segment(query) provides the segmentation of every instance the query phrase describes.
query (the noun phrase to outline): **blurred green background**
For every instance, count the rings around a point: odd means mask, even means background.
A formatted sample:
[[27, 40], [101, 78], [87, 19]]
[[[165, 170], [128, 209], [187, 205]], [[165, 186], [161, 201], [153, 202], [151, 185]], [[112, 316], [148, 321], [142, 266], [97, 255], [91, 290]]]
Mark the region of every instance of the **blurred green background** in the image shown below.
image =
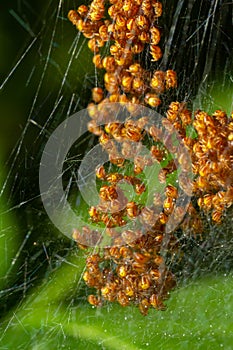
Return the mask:
[[[221, 236], [221, 242], [212, 237], [204, 248], [193, 245], [192, 252], [197, 250], [198, 263], [190, 252], [187, 256], [187, 271], [183, 268], [184, 280], [168, 301], [168, 310], [160, 313], [152, 310], [145, 319], [135, 307], [124, 309], [115, 305], [96, 310], [86, 303], [87, 289], [82, 282], [81, 276], [84, 265], [84, 257], [69, 240], [56, 231], [43, 211], [39, 196], [38, 181], [38, 169], [41, 152], [50, 134], [62, 120], [81, 108], [85, 108], [90, 98], [90, 89], [101, 80], [101, 74], [94, 71], [91, 61], [92, 56], [86, 47], [85, 42], [66, 18], [69, 9], [77, 8], [78, 1], [17, 1], [0, 3], [0, 119], [1, 123], [0, 134], [0, 182], [1, 186], [0, 207], [0, 259], [0, 310], [1, 314], [0, 349], [136, 349], [232, 349], [233, 335], [231, 310], [233, 306], [232, 277], [230, 271], [232, 267], [232, 223], [230, 215], [224, 228], [215, 230], [216, 237]], [[161, 64], [178, 70], [181, 85], [175, 97], [186, 100], [191, 106], [194, 98], [194, 108], [204, 108], [211, 112], [216, 108], [224, 108], [229, 114], [232, 109], [233, 74], [232, 65], [232, 4], [228, 1], [203, 2], [187, 1], [164, 1], [164, 44], [170, 36], [171, 25], [175, 23], [175, 30], [166, 59]], [[155, 68], [147, 62], [149, 69]]]

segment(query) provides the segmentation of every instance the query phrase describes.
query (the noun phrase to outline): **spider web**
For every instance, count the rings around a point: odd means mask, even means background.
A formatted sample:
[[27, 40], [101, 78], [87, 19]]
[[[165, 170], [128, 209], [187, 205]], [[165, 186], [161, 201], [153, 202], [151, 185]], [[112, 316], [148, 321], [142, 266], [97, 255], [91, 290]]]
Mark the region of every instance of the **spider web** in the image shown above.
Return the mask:
[[[6, 145], [4, 169], [6, 173], [2, 185], [1, 196], [7, 204], [3, 214], [15, 217], [15, 224], [10, 223], [8, 229], [13, 232], [6, 238], [16, 243], [7, 274], [9, 281], [1, 292], [1, 310], [3, 314], [13, 307], [17, 307], [31, 291], [43, 281], [64, 262], [69, 266], [69, 254], [77, 252], [74, 243], [65, 237], [50, 223], [41, 203], [38, 182], [38, 171], [41, 157], [46, 141], [59, 124], [69, 116], [86, 107], [91, 98], [91, 89], [95, 86], [103, 86], [102, 74], [95, 69], [92, 63], [92, 55], [87, 46], [87, 41], [73, 27], [67, 18], [68, 11], [78, 7], [82, 2], [51, 0], [37, 2], [19, 1], [3, 6], [3, 35], [6, 39], [2, 53], [9, 47], [8, 60], [3, 61], [4, 71], [2, 75], [1, 92], [3, 110], [2, 125], [7, 118], [13, 122], [6, 122], [1, 138]], [[191, 109], [204, 108], [209, 112], [222, 108], [229, 114], [232, 109], [232, 84], [233, 80], [232, 59], [232, 28], [233, 22], [232, 1], [208, 1], [182, 0], [180, 1], [163, 1], [164, 10], [162, 19], [164, 56], [157, 66], [149, 61], [149, 52], [145, 52], [139, 59], [147, 69], [174, 69], [178, 74], [179, 87], [176, 92], [165, 100], [165, 105], [173, 100], [186, 101]], [[174, 271], [182, 284], [203, 274], [215, 273], [220, 270], [227, 274], [231, 270], [233, 245], [232, 232], [232, 211], [229, 211], [222, 226], [214, 226], [207, 217], [206, 222], [206, 237], [201, 241], [188, 237], [182, 237], [183, 251], [182, 264], [179, 260], [172, 262]], [[77, 169], [87, 149], [91, 148], [96, 141], [94, 137], [88, 134], [76, 144], [64, 171], [64, 185], [67, 197], [75, 188]], [[77, 297], [84, 301], [88, 291], [80, 279], [71, 293], [69, 306], [75, 304]], [[12, 134], [10, 143], [5, 133]]]

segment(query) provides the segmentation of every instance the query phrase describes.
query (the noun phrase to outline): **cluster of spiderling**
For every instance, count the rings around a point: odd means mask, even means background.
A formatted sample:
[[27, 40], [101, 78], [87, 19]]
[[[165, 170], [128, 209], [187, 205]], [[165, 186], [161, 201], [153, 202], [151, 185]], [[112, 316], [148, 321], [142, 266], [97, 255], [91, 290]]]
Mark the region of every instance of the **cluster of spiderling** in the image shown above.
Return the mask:
[[[124, 123], [107, 123], [104, 128], [99, 126], [95, 132], [100, 136], [98, 140], [109, 156], [109, 161], [120, 171], [112, 172], [107, 172], [102, 164], [96, 168], [96, 177], [103, 182], [99, 190], [99, 202], [97, 206], [90, 207], [89, 212], [90, 218], [93, 223], [104, 224], [106, 236], [110, 237], [110, 247], [101, 250], [97, 253], [88, 257], [84, 279], [88, 286], [97, 288], [97, 295], [91, 294], [88, 299], [91, 304], [96, 306], [102, 304], [104, 300], [111, 301], [118, 301], [123, 307], [132, 303], [139, 305], [140, 312], [146, 315], [150, 306], [159, 309], [164, 309], [163, 300], [167, 298], [169, 291], [175, 284], [174, 276], [166, 267], [163, 255], [167, 253], [172, 254], [177, 250], [177, 243], [173, 234], [165, 234], [166, 223], [173, 212], [175, 216], [184, 215], [184, 208], [176, 205], [178, 191], [176, 187], [170, 184], [166, 184], [166, 176], [176, 171], [176, 165], [173, 160], [168, 161], [160, 171], [158, 176], [160, 184], [164, 184], [164, 194], [154, 190], [152, 202], [149, 207], [142, 203], [138, 204], [136, 200], [129, 200], [121, 188], [121, 183], [127, 183], [132, 186], [135, 196], [137, 200], [146, 190], [146, 185], [140, 176], [145, 168], [151, 167], [166, 158], [168, 152], [159, 143], [159, 137], [164, 127], [147, 126], [148, 118], [142, 117], [137, 120], [129, 119]], [[96, 230], [92, 231], [88, 226], [81, 231], [75, 230], [72, 237], [80, 244], [84, 236], [88, 235], [93, 240], [88, 243], [101, 242], [102, 237]], [[151, 146], [147, 156], [140, 155], [143, 137], [148, 134], [154, 142]], [[130, 175], [124, 174], [125, 163], [128, 158], [132, 159], [133, 167]], [[95, 114], [95, 118], [101, 117], [105, 119], [104, 108], [98, 110]], [[123, 228], [129, 222], [133, 223], [132, 229]], [[117, 147], [116, 140], [121, 147]]]
[[[188, 150], [192, 161], [192, 169], [194, 176], [189, 188], [192, 188], [192, 193], [196, 198], [198, 207], [206, 212], [211, 214], [213, 222], [220, 223], [223, 216], [224, 211], [232, 205], [233, 201], [233, 177], [232, 173], [233, 167], [233, 123], [232, 116], [229, 119], [224, 111], [216, 110], [211, 117], [206, 112], [198, 110], [194, 114], [193, 120], [191, 111], [187, 110], [183, 103], [176, 102], [172, 102], [167, 112], [167, 118], [169, 121], [178, 132], [181, 137], [183, 142]], [[190, 180], [188, 177], [183, 178], [179, 177], [179, 183], [184, 190]], [[186, 136], [186, 126], [191, 126], [196, 135], [192, 138]], [[182, 164], [182, 153], [180, 161]]]
[[[149, 72], [143, 68], [137, 60], [138, 55], [143, 52], [146, 46], [149, 46], [152, 61], [158, 61], [162, 56], [162, 51], [158, 45], [160, 41], [161, 33], [157, 23], [159, 18], [162, 14], [162, 5], [159, 1], [153, 0], [126, 0], [122, 1], [110, 0], [109, 3], [99, 0], [94, 0], [89, 7], [81, 5], [77, 11], [71, 10], [68, 16], [71, 21], [83, 35], [89, 39], [88, 46], [94, 54], [93, 62], [96, 68], [105, 70], [104, 80], [105, 86], [108, 96], [104, 99], [104, 91], [99, 87], [95, 87], [92, 92], [92, 98], [95, 103], [106, 102], [121, 102], [144, 103], [152, 107], [156, 107], [161, 104], [160, 94], [171, 88], [175, 88], [177, 84], [176, 74], [173, 70]], [[104, 46], [110, 43], [112, 43], [109, 49], [109, 55], [100, 56]], [[109, 19], [104, 19], [106, 15]]]
[[[142, 314], [146, 315], [150, 306], [159, 309], [164, 309], [163, 300], [167, 298], [170, 290], [176, 284], [173, 275], [167, 269], [163, 259], [159, 253], [161, 244], [163, 237], [161, 233], [153, 237], [150, 235], [145, 235], [127, 245], [116, 247], [105, 248], [103, 254], [93, 254], [87, 258], [86, 266], [86, 270], [84, 274], [84, 279], [88, 286], [98, 289], [98, 295], [89, 295], [88, 299], [91, 304], [97, 306], [102, 304], [104, 299], [111, 302], [116, 301], [123, 306], [127, 306], [132, 302], [137, 303]], [[174, 250], [174, 246], [170, 240], [168, 248]], [[135, 236], [138, 234], [135, 232], [130, 232]], [[114, 269], [112, 265], [117, 265]]]
[[193, 171], [196, 175], [196, 177], [193, 190], [198, 199], [197, 202], [200, 208], [207, 212], [210, 212], [214, 222], [220, 223], [223, 217], [224, 211], [233, 204], [233, 118], [228, 118], [225, 112], [218, 110], [211, 116], [202, 111], [197, 111], [195, 114], [193, 125], [198, 135], [191, 150], [192, 158]]
[[[109, 173], [102, 164], [96, 168], [96, 177], [102, 182], [99, 192], [99, 204], [89, 208], [90, 221], [105, 227], [105, 233], [110, 239], [110, 247], [99, 249], [99, 253], [88, 255], [84, 277], [86, 284], [96, 290], [96, 294], [89, 295], [88, 300], [93, 306], [101, 306], [105, 300], [118, 302], [122, 306], [137, 304], [142, 314], [146, 315], [150, 306], [159, 309], [164, 309], [163, 301], [168, 297], [170, 291], [175, 285], [175, 278], [166, 265], [165, 256], [176, 254], [180, 248], [174, 233], [167, 234], [165, 228], [169, 219], [184, 218], [179, 227], [184, 233], [202, 234], [203, 226], [200, 216], [200, 210], [210, 213], [214, 222], [220, 223], [224, 212], [233, 203], [233, 122], [221, 111], [216, 111], [211, 117], [204, 112], [196, 111], [194, 118], [184, 103], [172, 102], [160, 126], [149, 125], [147, 117], [143, 116], [136, 121], [133, 116], [138, 103], [155, 108], [161, 104], [161, 95], [170, 89], [177, 87], [176, 73], [172, 70], [148, 72], [138, 60], [139, 55], [149, 46], [152, 61], [161, 60], [162, 52], [159, 45], [161, 34], [157, 21], [162, 14], [162, 4], [155, 0], [113, 0], [107, 1], [93, 0], [90, 6], [81, 5], [77, 11], [71, 10], [68, 16], [70, 20], [85, 37], [89, 39], [88, 46], [94, 54], [93, 62], [97, 69], [105, 69], [104, 80], [105, 90], [99, 87], [92, 88], [92, 101], [87, 107], [91, 120], [88, 125], [89, 131], [98, 136], [100, 144], [108, 154], [110, 164], [118, 170]], [[153, 201], [149, 206], [136, 201], [148, 189], [141, 176], [146, 167], [153, 167], [155, 163], [163, 164], [158, 174], [158, 182], [164, 184], [163, 192], [155, 190], [153, 194]], [[93, 245], [100, 242], [103, 237], [97, 231], [85, 226], [82, 231], [74, 230], [73, 237], [81, 248], [87, 248], [86, 243]], [[169, 151], [159, 141], [164, 129], [171, 134], [172, 128], [176, 130], [190, 157], [194, 179], [187, 175], [190, 170], [190, 161], [170, 139]], [[108, 102], [126, 103], [129, 115], [124, 123], [109, 120]], [[178, 191], [180, 195], [195, 196], [187, 207], [177, 205]], [[183, 169], [179, 177], [179, 184], [170, 184], [167, 178], [177, 170], [177, 164]], [[135, 197], [129, 200], [120, 186], [125, 182], [132, 185]], [[145, 156], [140, 149], [147, 136], [150, 140], [149, 155]], [[133, 166], [130, 175], [125, 173], [127, 159], [132, 160]], [[111, 43], [107, 56], [101, 52]], [[130, 222], [136, 224], [130, 229], [123, 227]], [[187, 128], [192, 129], [194, 136], [188, 136]]]

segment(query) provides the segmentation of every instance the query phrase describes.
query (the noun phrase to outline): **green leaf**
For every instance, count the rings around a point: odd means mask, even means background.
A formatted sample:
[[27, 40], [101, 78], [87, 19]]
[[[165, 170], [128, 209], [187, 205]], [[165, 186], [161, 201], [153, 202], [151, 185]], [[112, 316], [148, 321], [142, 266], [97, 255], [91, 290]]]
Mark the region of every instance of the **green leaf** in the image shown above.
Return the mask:
[[71, 349], [124, 349], [128, 350], [151, 349], [215, 349], [219, 348], [231, 349], [233, 338], [232, 326], [233, 322], [232, 310], [233, 306], [233, 275], [211, 276], [196, 280], [184, 285], [172, 292], [165, 311], [158, 311], [154, 309], [150, 309], [148, 316], [142, 316], [137, 307], [133, 306], [124, 308], [116, 304], [108, 304], [100, 308], [94, 308], [85, 301], [82, 296], [81, 280], [85, 260], [83, 255], [80, 251], [79, 254], [72, 253], [69, 259], [64, 261], [60, 267], [40, 286], [33, 291], [24, 302], [8, 315], [1, 326], [0, 349], [10, 348], [19, 349], [60, 349], [64, 348]]

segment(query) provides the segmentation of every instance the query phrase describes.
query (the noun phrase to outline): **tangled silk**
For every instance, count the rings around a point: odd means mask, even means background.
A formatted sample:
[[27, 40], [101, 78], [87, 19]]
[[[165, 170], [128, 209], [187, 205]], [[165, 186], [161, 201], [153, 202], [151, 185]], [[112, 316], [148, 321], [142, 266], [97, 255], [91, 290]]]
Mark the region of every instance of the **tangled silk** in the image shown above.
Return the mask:
[[[165, 226], [172, 213], [176, 216], [185, 215], [178, 228], [184, 232], [195, 235], [202, 234], [202, 223], [200, 211], [212, 216], [213, 222], [220, 224], [226, 210], [233, 204], [233, 114], [229, 119], [223, 111], [218, 110], [211, 116], [202, 111], [196, 111], [194, 117], [183, 102], [171, 102], [160, 128], [146, 127], [147, 119], [143, 117], [136, 121], [130, 118], [123, 124], [111, 122], [99, 127], [100, 118], [103, 118], [103, 106], [108, 102], [139, 104], [155, 108], [162, 104], [162, 95], [177, 87], [176, 72], [170, 69], [165, 71], [157, 70], [152, 72], [145, 69], [139, 59], [139, 55], [149, 48], [150, 60], [156, 62], [162, 58], [162, 52], [159, 46], [161, 31], [159, 27], [159, 19], [162, 15], [162, 3], [155, 0], [93, 0], [90, 6], [82, 5], [77, 10], [71, 10], [68, 15], [69, 19], [88, 40], [88, 46], [94, 54], [93, 62], [97, 69], [104, 70], [104, 89], [95, 86], [92, 91], [92, 102], [87, 106], [91, 120], [88, 125], [89, 131], [99, 137], [99, 142], [109, 155], [109, 162], [119, 170], [112, 172], [107, 171], [103, 165], [96, 168], [96, 177], [103, 182], [99, 192], [99, 205], [89, 209], [90, 220], [106, 226], [106, 233], [112, 240], [111, 247], [104, 248], [97, 253], [88, 256], [84, 278], [87, 285], [97, 290], [96, 295], [89, 295], [88, 300], [92, 305], [99, 306], [106, 300], [119, 302], [122, 306], [137, 304], [142, 314], [146, 315], [150, 306], [159, 309], [164, 309], [163, 301], [168, 297], [170, 291], [175, 285], [175, 278], [166, 265], [164, 257], [168, 252], [171, 256], [179, 250], [179, 244], [174, 232], [166, 233]], [[165, 184], [164, 193], [154, 192], [153, 204], [149, 207], [135, 201], [128, 201], [119, 185], [123, 179], [133, 186], [136, 195], [140, 196], [147, 189], [140, 176], [146, 166], [152, 166], [155, 161], [160, 163], [165, 159], [169, 159], [158, 175], [159, 181]], [[193, 178], [187, 184], [187, 176], [180, 176], [179, 183], [167, 184], [167, 177], [176, 171], [175, 157], [184, 171], [189, 171], [185, 159], [174, 144], [171, 158], [165, 148], [159, 141], [159, 134], [163, 128], [169, 130], [171, 123], [180, 136], [191, 158]], [[149, 138], [150, 157], [139, 156], [136, 151], [133, 161], [134, 166], [130, 174], [124, 174], [124, 164], [128, 154], [133, 154], [130, 141], [140, 144], [145, 138]], [[176, 205], [178, 188], [193, 197], [184, 214], [184, 208]], [[139, 230], [127, 230], [118, 232], [117, 227], [123, 227], [127, 221], [133, 220], [140, 215], [140, 226]], [[81, 242], [82, 231], [74, 230], [73, 237], [81, 248], [87, 249]], [[85, 235], [91, 234], [93, 239], [93, 233], [87, 226], [83, 228]], [[114, 140], [121, 143], [121, 152], [115, 147]], [[108, 55], [103, 54], [105, 48], [110, 45]], [[186, 130], [193, 130], [191, 136]], [[128, 112], [133, 114], [133, 108]], [[159, 213], [157, 207], [162, 207]], [[97, 234], [96, 241], [100, 239]]]

